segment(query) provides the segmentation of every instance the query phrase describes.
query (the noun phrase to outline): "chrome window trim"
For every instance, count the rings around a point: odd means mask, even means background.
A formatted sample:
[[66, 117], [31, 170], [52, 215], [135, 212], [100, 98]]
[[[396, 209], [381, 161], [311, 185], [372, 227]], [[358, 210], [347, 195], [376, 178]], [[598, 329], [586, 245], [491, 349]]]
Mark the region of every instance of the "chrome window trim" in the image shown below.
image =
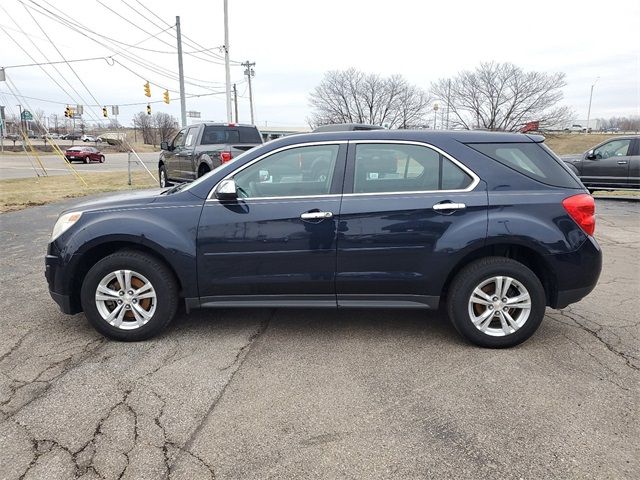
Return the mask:
[[[322, 141], [310, 142], [288, 145], [268, 152], [258, 157], [232, 172], [215, 184], [208, 194], [206, 201], [214, 200], [217, 201], [214, 195], [215, 190], [221, 182], [232, 177], [255, 163], [267, 157], [290, 149], [309, 146], [334, 145], [347, 144], [348, 140], [337, 140], [335, 141]], [[341, 194], [327, 194], [325, 195], [299, 196], [265, 197], [250, 197], [242, 198], [243, 201], [255, 199], [257, 200], [272, 199], [308, 198], [322, 197], [338, 195]]]
[[322, 145], [351, 144], [400, 144], [421, 146], [429, 148], [437, 152], [452, 162], [466, 173], [472, 178], [471, 184], [464, 189], [442, 190], [427, 190], [383, 192], [351, 193], [299, 196], [261, 197], [250, 197], [242, 198], [243, 201], [252, 200], [275, 200], [294, 199], [323, 198], [340, 196], [349, 197], [397, 195], [433, 194], [436, 193], [467, 193], [473, 191], [480, 182], [480, 178], [470, 169], [465, 165], [443, 150], [436, 146], [429, 143], [409, 140], [401, 140], [364, 139], [360, 140], [344, 140], [328, 141], [308, 142], [292, 145], [285, 146], [261, 155], [247, 164], [229, 174], [222, 179], [212, 188], [207, 197], [206, 201], [219, 201], [214, 197], [214, 193], [219, 183], [233, 176], [253, 164], [268, 156], [289, 149], [300, 147]]
[[397, 191], [393, 192], [377, 192], [355, 193], [348, 193], [342, 195], [344, 196], [354, 197], [363, 196], [392, 195], [413, 194], [449, 193], [461, 193], [473, 191], [480, 181], [480, 178], [470, 169], [445, 151], [431, 144], [425, 142], [406, 140], [363, 140], [350, 140], [349, 144], [400, 144], [413, 145], [425, 147], [432, 149], [451, 161], [471, 177], [472, 181], [470, 185], [464, 189], [440, 190]]

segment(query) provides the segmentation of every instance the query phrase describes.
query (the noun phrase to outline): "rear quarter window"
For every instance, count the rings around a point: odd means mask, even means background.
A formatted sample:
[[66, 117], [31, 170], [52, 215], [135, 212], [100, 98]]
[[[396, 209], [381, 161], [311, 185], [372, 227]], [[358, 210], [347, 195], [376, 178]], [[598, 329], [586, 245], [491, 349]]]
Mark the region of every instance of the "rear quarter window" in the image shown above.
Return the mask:
[[562, 161], [558, 159], [549, 151], [539, 144], [535, 143], [481, 143], [476, 144], [467, 144], [467, 146], [506, 166], [528, 177], [548, 185], [561, 187], [572, 188], [580, 187], [580, 184], [562, 163]]

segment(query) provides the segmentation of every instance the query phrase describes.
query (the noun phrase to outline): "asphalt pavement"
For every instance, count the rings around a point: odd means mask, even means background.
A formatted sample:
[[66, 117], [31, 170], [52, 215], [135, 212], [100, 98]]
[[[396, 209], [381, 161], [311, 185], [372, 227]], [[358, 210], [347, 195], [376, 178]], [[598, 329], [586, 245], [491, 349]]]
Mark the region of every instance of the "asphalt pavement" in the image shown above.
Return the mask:
[[[2, 154], [0, 158], [0, 179], [32, 178], [37, 176], [36, 170], [41, 174], [42, 172], [35, 157], [22, 154]], [[73, 167], [80, 172], [103, 172], [126, 171], [128, 167], [128, 153], [110, 153], [105, 154], [105, 162], [101, 164], [96, 162], [85, 164], [74, 161]], [[47, 154], [40, 154], [40, 158], [48, 175], [64, 175], [72, 173], [65, 161], [57, 155]], [[151, 172], [156, 173], [159, 153], [138, 153], [140, 158]], [[142, 170], [142, 165], [132, 164], [132, 170]], [[138, 160], [132, 155], [132, 161]]]
[[505, 350], [480, 349], [462, 341], [442, 313], [390, 310], [297, 310], [275, 309], [203, 310], [180, 316], [161, 337], [142, 343], [121, 343], [105, 340], [89, 327], [84, 315], [63, 316], [49, 296], [43, 273], [46, 243], [58, 212], [72, 201], [0, 215], [2, 291], [0, 304], [0, 479], [107, 479], [424, 478], [453, 479], [640, 478], [640, 203], [599, 200], [596, 236], [604, 251], [604, 267], [599, 285], [588, 298], [562, 311], [549, 310], [538, 332], [522, 346]]

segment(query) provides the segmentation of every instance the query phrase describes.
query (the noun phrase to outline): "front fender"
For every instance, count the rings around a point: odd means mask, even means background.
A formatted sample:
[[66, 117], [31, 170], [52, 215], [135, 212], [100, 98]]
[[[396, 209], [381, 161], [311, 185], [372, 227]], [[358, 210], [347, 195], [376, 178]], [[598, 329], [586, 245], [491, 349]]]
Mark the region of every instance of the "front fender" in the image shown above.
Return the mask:
[[64, 241], [57, 240], [55, 246], [59, 253], [61, 263], [67, 265], [69, 269], [67, 277], [71, 280], [84, 255], [111, 244], [139, 246], [152, 251], [169, 264], [176, 274], [181, 284], [184, 296], [197, 296], [196, 255], [196, 243], [197, 225], [202, 206], [194, 205], [175, 209], [158, 207], [152, 207], [128, 210], [125, 215], [119, 210], [94, 214], [90, 212], [83, 215], [81, 224], [68, 235], [63, 235]]

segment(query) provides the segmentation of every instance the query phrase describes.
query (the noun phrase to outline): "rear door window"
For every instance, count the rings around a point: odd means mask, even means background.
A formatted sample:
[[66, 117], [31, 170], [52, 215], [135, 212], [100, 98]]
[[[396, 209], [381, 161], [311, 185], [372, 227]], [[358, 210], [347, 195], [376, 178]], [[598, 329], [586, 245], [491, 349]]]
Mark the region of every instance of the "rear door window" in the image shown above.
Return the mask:
[[459, 166], [433, 149], [425, 146], [406, 144], [363, 144], [357, 144], [355, 150], [354, 193], [386, 193], [419, 191], [464, 190], [473, 184], [473, 178]]
[[528, 177], [549, 185], [562, 187], [573, 188], [580, 187], [579, 183], [562, 164], [562, 161], [556, 158], [539, 144], [531, 142], [532, 143], [496, 143], [466, 144], [471, 148], [508, 167]]

